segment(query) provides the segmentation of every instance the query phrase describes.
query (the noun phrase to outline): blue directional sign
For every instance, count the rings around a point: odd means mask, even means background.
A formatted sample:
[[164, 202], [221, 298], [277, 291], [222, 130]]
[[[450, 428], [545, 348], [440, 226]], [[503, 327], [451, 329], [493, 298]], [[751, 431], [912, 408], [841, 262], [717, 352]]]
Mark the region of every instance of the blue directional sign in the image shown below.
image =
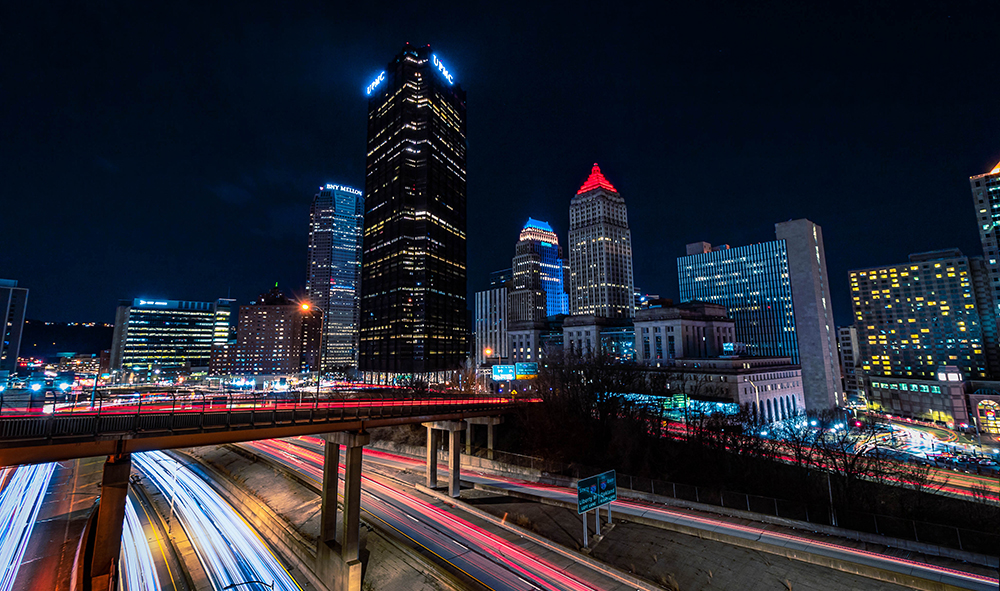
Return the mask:
[[501, 381], [514, 380], [516, 375], [515, 370], [515, 365], [494, 365], [492, 368], [492, 377], [494, 381]]
[[615, 470], [589, 477], [578, 481], [578, 514], [582, 514], [601, 506], [608, 504], [617, 499], [616, 476]]

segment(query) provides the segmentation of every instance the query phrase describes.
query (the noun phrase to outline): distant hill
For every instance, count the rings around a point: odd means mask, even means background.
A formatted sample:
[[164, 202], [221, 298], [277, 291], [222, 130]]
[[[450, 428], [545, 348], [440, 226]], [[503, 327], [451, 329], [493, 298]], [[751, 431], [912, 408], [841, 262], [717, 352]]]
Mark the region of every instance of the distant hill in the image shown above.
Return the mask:
[[103, 350], [110, 349], [113, 335], [113, 326], [97, 323], [54, 323], [31, 319], [25, 321], [19, 356], [24, 357], [36, 357], [51, 361], [61, 352], [92, 354], [98, 354]]

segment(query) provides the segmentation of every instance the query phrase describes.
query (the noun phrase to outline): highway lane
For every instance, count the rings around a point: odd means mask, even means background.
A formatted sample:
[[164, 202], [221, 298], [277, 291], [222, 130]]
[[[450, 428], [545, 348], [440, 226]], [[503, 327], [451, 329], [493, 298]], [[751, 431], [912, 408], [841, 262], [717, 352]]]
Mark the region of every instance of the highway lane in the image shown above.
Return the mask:
[[10, 591], [14, 586], [22, 560], [34, 527], [52, 476], [55, 470], [55, 463], [3, 468], [0, 478], [4, 488], [0, 492], [0, 591]]
[[[622, 499], [612, 504], [613, 513], [622, 513], [709, 530], [718, 531], [746, 539], [760, 541], [778, 546], [798, 549], [852, 563], [866, 565], [937, 581], [967, 589], [996, 591], [1000, 583], [998, 579], [861, 550], [828, 542], [820, 541], [750, 525], [742, 525], [646, 502]], [[566, 503], [576, 503], [576, 489], [546, 485], [463, 470], [462, 475], [463, 480], [507, 490], [517, 491]], [[423, 471], [424, 463], [415, 459], [376, 450], [365, 450], [365, 460], [401, 469]], [[320, 442], [317, 438], [303, 437], [288, 441], [301, 446], [315, 448]]]
[[150, 547], [151, 540], [147, 539], [142, 522], [137, 511], [143, 511], [134, 495], [130, 492], [126, 500], [125, 513], [122, 536], [122, 549], [120, 559], [120, 587], [128, 591], [159, 591], [160, 587], [158, 574]]
[[[565, 572], [559, 567], [523, 548], [489, 532], [438, 507], [387, 485], [378, 478], [363, 475], [362, 506], [364, 512], [432, 553], [447, 564], [489, 589], [498, 590], [511, 589], [528, 591], [541, 589], [583, 591], [613, 588], [617, 586], [615, 582], [586, 581]], [[315, 449], [308, 449], [283, 440], [267, 440], [240, 445], [271, 458], [307, 476], [319, 486], [323, 473], [323, 455]]]
[[271, 588], [281, 591], [302, 591], [253, 528], [204, 481], [192, 471], [162, 452], [144, 452], [133, 455], [134, 464], [144, 476], [166, 496], [174, 495], [174, 511], [192, 544], [214, 590], [219, 590], [238, 583], [241, 589], [263, 591]]

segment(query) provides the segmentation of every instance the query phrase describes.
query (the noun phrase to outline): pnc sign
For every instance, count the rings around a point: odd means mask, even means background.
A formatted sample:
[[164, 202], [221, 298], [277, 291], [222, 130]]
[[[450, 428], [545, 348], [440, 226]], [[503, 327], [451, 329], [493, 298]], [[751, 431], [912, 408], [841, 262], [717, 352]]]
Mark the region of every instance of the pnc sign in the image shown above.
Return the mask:
[[442, 62], [438, 59], [436, 55], [432, 55], [432, 60], [434, 65], [438, 68], [441, 73], [449, 83], [449, 84], [453, 84], [453, 76], [448, 71]]
[[378, 85], [385, 80], [386, 75], [385, 71], [382, 71], [375, 80], [368, 85], [366, 92], [369, 96]]

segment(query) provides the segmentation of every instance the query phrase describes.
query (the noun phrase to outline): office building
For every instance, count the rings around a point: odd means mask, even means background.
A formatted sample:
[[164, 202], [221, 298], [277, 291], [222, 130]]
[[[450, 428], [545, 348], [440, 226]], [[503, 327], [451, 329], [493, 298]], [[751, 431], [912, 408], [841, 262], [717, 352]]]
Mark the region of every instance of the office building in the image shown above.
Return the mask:
[[359, 292], [363, 222], [364, 218], [364, 199], [360, 190], [341, 185], [327, 184], [314, 196], [310, 212], [309, 261], [306, 290], [308, 303], [323, 315], [322, 356], [322, 368], [324, 372], [349, 370], [357, 367], [359, 328]]
[[[966, 382], [959, 367], [952, 365], [935, 367], [920, 376], [908, 376], [902, 377], [873, 375], [868, 377], [869, 409], [894, 415], [939, 423], [950, 428], [967, 428], [971, 417], [975, 423], [975, 416], [969, 417], [966, 387]], [[1000, 398], [995, 392], [991, 395], [977, 397], [971, 407], [986, 410], [1000, 402]]]
[[548, 223], [530, 218], [521, 231], [512, 262], [513, 275], [510, 296], [511, 319], [515, 322], [540, 321], [549, 316], [568, 313], [568, 296], [565, 290], [564, 278], [568, 273], [568, 266], [563, 258], [557, 235]]
[[706, 358], [719, 357], [727, 353], [725, 345], [734, 342], [734, 321], [727, 317], [725, 306], [696, 301], [691, 301], [675, 305], [667, 302], [638, 310], [634, 321], [636, 361], [641, 364], [658, 366], [671, 365], [675, 359], [688, 358]]
[[873, 381], [880, 376], [933, 378], [939, 366], [956, 366], [966, 379], [984, 379], [988, 376], [987, 347], [997, 345], [985, 341], [980, 311], [989, 317], [993, 309], [987, 292], [981, 294], [985, 302], [978, 297], [975, 283], [979, 283], [984, 291], [986, 270], [980, 262], [965, 256], [957, 249], [911, 254], [907, 263], [849, 271], [854, 320], [858, 335], [859, 354], [856, 362]]
[[167, 374], [208, 370], [213, 344], [221, 337], [222, 325], [228, 326], [233, 300], [224, 299], [208, 302], [138, 298], [120, 301], [116, 313], [111, 354], [111, 369], [135, 373], [157, 371]]
[[501, 287], [507, 287], [512, 282], [513, 276], [513, 268], [501, 269], [503, 270], [494, 271], [490, 273], [490, 288]]
[[569, 253], [570, 279], [569, 299], [570, 315], [593, 315], [608, 318], [632, 318], [634, 314], [634, 293], [631, 238], [624, 199], [602, 173], [596, 162], [589, 177], [570, 202]]
[[801, 365], [804, 396], [807, 410], [821, 410], [843, 404], [840, 373], [822, 233], [819, 226], [806, 219], [798, 219], [774, 225], [777, 240], [734, 248], [725, 245], [713, 248], [707, 241], [687, 245], [687, 256], [677, 258], [681, 301], [699, 300], [725, 306], [734, 322], [736, 341], [743, 344], [748, 355], [758, 357], [789, 357], [793, 364]]
[[323, 317], [321, 311], [290, 300], [276, 286], [246, 306], [240, 306], [236, 344], [232, 359], [232, 373], [238, 375], [286, 375], [317, 371]]
[[362, 263], [359, 367], [370, 381], [386, 381], [417, 374], [432, 382], [449, 380], [451, 372], [462, 367], [469, 351], [466, 288], [466, 94], [442, 60], [427, 47], [407, 45], [369, 86], [364, 232]]
[[857, 402], [864, 400], [864, 383], [863, 374], [857, 364], [859, 349], [858, 335], [856, 327], [852, 325], [838, 328], [838, 348], [841, 366], [841, 372], [845, 396], [850, 400]]
[[[2, 324], [0, 328], [0, 371], [5, 371], [12, 375], [16, 372], [22, 334], [23, 333], [28, 295], [28, 288], [19, 288], [16, 280], [0, 279], [0, 320]], [[4, 381], [0, 381], [1, 386]]]
[[475, 293], [475, 350], [474, 354], [476, 367], [505, 363], [509, 358], [508, 325], [508, 287], [496, 287]]

